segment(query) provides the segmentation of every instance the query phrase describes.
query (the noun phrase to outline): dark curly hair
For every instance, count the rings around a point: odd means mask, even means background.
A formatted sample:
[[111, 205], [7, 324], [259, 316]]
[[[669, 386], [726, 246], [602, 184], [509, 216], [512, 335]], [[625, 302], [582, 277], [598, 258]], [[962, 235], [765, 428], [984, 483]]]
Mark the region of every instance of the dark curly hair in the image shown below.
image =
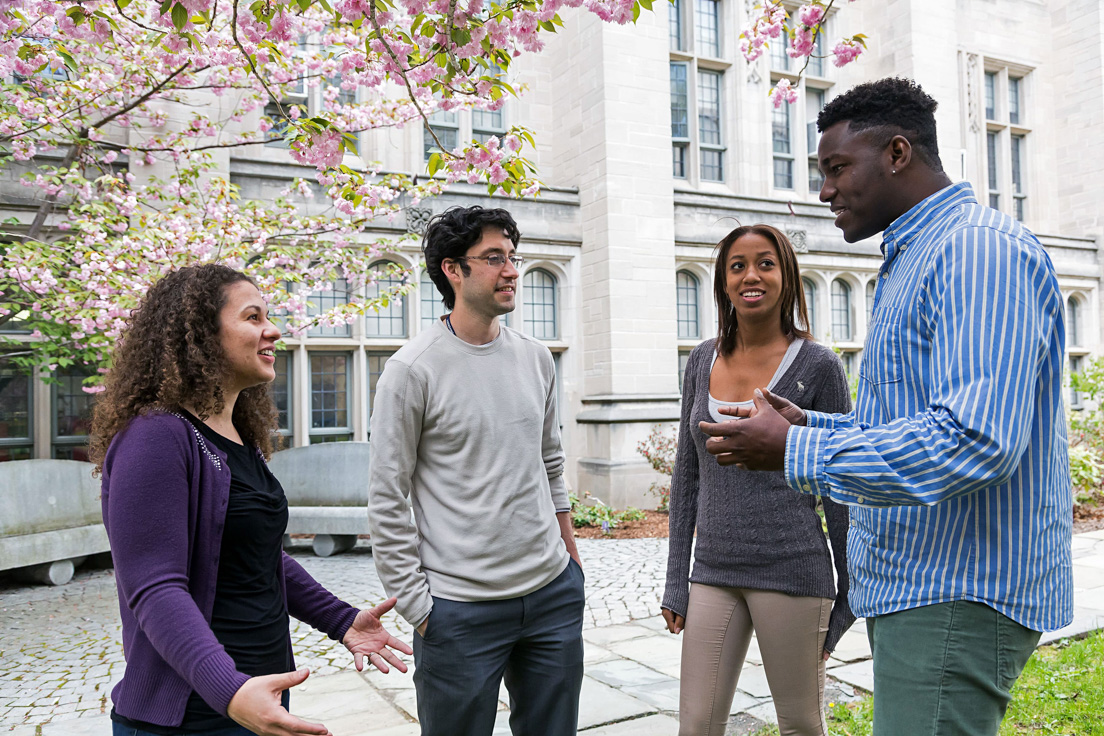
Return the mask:
[[923, 163], [935, 171], [943, 171], [938, 149], [937, 132], [934, 114], [938, 103], [912, 80], [896, 77], [890, 77], [858, 85], [827, 103], [817, 117], [817, 129], [822, 132], [838, 123], [848, 121], [852, 131], [870, 131], [875, 140], [885, 145], [896, 135], [904, 135]]
[[[128, 326], [112, 358], [112, 366], [94, 410], [90, 444], [90, 459], [100, 473], [110, 442], [136, 416], [155, 410], [176, 410], [188, 402], [202, 420], [225, 409], [222, 381], [228, 369], [220, 339], [220, 312], [226, 302], [226, 287], [242, 281], [253, 282], [244, 274], [217, 263], [185, 267], [167, 275], [153, 285], [129, 320]], [[271, 454], [278, 416], [267, 383], [242, 390], [234, 406], [232, 421], [244, 440], [260, 449], [267, 459]]]
[[717, 352], [724, 357], [730, 355], [735, 348], [738, 328], [735, 312], [727, 293], [727, 260], [732, 245], [740, 238], [755, 233], [771, 242], [777, 253], [781, 270], [782, 292], [780, 300], [781, 324], [783, 333], [789, 337], [815, 340], [808, 328], [810, 323], [796, 254], [788, 238], [779, 229], [763, 224], [736, 227], [717, 244], [714, 271], [714, 295], [717, 308], [718, 323]]
[[[459, 258], [480, 241], [486, 228], [501, 229], [512, 242], [516, 248], [520, 240], [520, 232], [514, 219], [507, 210], [486, 208], [477, 205], [465, 208], [453, 207], [433, 217], [428, 224], [423, 238], [422, 249], [425, 259], [427, 272], [441, 294], [446, 308], [453, 309], [455, 305], [455, 293], [442, 268], [442, 260]], [[469, 275], [471, 269], [464, 260], [459, 263], [465, 276]]]

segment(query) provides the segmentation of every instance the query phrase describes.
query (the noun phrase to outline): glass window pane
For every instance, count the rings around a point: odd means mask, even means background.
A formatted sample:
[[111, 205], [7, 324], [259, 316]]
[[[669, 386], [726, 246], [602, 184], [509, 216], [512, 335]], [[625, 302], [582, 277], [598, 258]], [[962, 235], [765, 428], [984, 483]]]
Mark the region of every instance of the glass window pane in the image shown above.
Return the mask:
[[817, 314], [816, 309], [817, 289], [815, 283], [808, 279], [802, 277], [802, 282], [809, 321], [809, 329], [815, 336], [817, 332]]
[[792, 60], [787, 53], [788, 37], [786, 33], [782, 33], [778, 38], [769, 40], [769, 46], [771, 69], [782, 71], [789, 71], [791, 66]]
[[995, 120], [997, 115], [996, 110], [996, 73], [990, 73], [986, 72], [984, 81], [985, 89], [985, 116], [987, 120]]
[[773, 162], [774, 184], [775, 188], [780, 189], [793, 189], [793, 161], [788, 159], [775, 158]]
[[849, 285], [843, 281], [838, 279], [833, 281], [831, 290], [832, 294], [832, 338], [834, 342], [847, 342], [852, 340], [851, 301], [851, 291]]
[[540, 339], [556, 339], [558, 335], [557, 324], [557, 286], [555, 277], [540, 268], [525, 272], [523, 279], [524, 299], [524, 326], [525, 332]]
[[721, 145], [722, 141], [721, 130], [721, 74], [716, 72], [698, 71], [699, 100], [698, 109], [700, 142], [704, 145]]
[[419, 284], [419, 290], [421, 314], [421, 326], [423, 330], [432, 326], [437, 320], [448, 312], [445, 306], [440, 293], [428, 274], [424, 269]]
[[680, 351], [678, 355], [678, 370], [679, 390], [682, 391], [684, 377], [686, 368], [690, 354], [688, 351]]
[[720, 56], [719, 17], [719, 0], [696, 0], [695, 13], [695, 30], [698, 54], [715, 58]]
[[[390, 298], [387, 306], [381, 306], [378, 311], [369, 310], [365, 317], [365, 333], [367, 337], [406, 337], [405, 306], [402, 296]], [[370, 299], [378, 298], [380, 294], [403, 284], [402, 279], [387, 272], [390, 262], [383, 262], [372, 267], [377, 274], [376, 281], [366, 287], [366, 296]]]
[[723, 152], [715, 150], [701, 150], [701, 176], [703, 180], [712, 181], [723, 181]]
[[311, 385], [311, 429], [347, 429], [349, 425], [349, 383], [348, 385], [350, 355], [342, 353], [327, 353], [311, 352], [310, 357]]
[[676, 139], [689, 139], [688, 91], [687, 82], [687, 65], [683, 63], [670, 63], [672, 137]]
[[806, 70], [808, 74], [812, 76], [823, 77], [825, 70], [825, 57], [824, 44], [825, 28], [822, 26], [815, 40], [815, 49], [812, 56], [809, 57], [808, 66]]
[[999, 188], [998, 151], [998, 133], [991, 131], [987, 133], [987, 164], [988, 182], [990, 206], [999, 210]]
[[672, 172], [674, 177], [679, 178], [687, 178], [687, 156], [688, 150], [686, 145], [681, 145], [675, 144], [673, 148]]
[[772, 135], [773, 153], [792, 153], [791, 136], [791, 124], [790, 105], [785, 103], [772, 110]]
[[678, 271], [676, 277], [676, 290], [678, 337], [682, 339], [695, 339], [700, 337], [699, 314], [699, 280], [692, 274], [685, 271]]
[[32, 393], [32, 380], [29, 372], [13, 363], [4, 356], [0, 356], [0, 440], [22, 439], [31, 442]]
[[1080, 325], [1080, 306], [1079, 302], [1075, 297], [1071, 297], [1069, 301], [1067, 312], [1068, 316], [1067, 333], [1067, 344], [1071, 346], [1078, 346], [1081, 344]]
[[[1076, 389], [1072, 381], [1070, 381], [1070, 408], [1082, 408], [1082, 398], [1080, 394]], [[1070, 356], [1070, 375], [1081, 373], [1083, 359], [1081, 356]]]
[[670, 3], [668, 16], [669, 26], [670, 50], [683, 51], [683, 39], [681, 18], [682, 10], [682, 5], [681, 0], [674, 0]]
[[872, 321], [872, 317], [874, 306], [874, 301], [876, 288], [875, 281], [871, 281], [867, 283], [865, 290], [866, 296], [867, 315], [868, 319], [868, 326]]
[[89, 369], [73, 366], [66, 368], [60, 368], [55, 373], [55, 377], [58, 382], [54, 387], [55, 438], [62, 437], [84, 437], [89, 434], [95, 394], [90, 394], [82, 391], [83, 379], [92, 374]]
[[[345, 279], [337, 279], [333, 284], [333, 288], [328, 291], [313, 292], [309, 299], [314, 306], [308, 307], [308, 315], [313, 316], [319, 315], [339, 305], [347, 303], [348, 299], [348, 287]], [[323, 322], [317, 324], [310, 329], [308, 334], [312, 336], [332, 336], [347, 337], [351, 335], [351, 325], [343, 322], [332, 326]]]
[[1024, 136], [1020, 135], [1011, 135], [1011, 169], [1013, 188], [1015, 194], [1023, 194], [1023, 181], [1022, 162], [1024, 142]]
[[1009, 78], [1009, 122], [1014, 125], [1020, 124], [1021, 96], [1021, 79], [1013, 78]]
[[276, 377], [272, 385], [272, 393], [278, 416], [278, 428], [282, 433], [291, 432], [291, 411], [292, 361], [292, 354], [287, 351], [277, 351], [275, 362]]

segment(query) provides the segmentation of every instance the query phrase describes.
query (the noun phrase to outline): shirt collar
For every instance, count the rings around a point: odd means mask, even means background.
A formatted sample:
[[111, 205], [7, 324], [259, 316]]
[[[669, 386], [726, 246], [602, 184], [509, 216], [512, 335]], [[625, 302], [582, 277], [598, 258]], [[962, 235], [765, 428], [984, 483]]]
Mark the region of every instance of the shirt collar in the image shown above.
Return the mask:
[[883, 233], [883, 242], [881, 247], [886, 261], [892, 260], [898, 251], [910, 243], [934, 221], [941, 219], [950, 211], [965, 203], [977, 203], [972, 187], [968, 182], [960, 182], [940, 190], [921, 201], [894, 221]]

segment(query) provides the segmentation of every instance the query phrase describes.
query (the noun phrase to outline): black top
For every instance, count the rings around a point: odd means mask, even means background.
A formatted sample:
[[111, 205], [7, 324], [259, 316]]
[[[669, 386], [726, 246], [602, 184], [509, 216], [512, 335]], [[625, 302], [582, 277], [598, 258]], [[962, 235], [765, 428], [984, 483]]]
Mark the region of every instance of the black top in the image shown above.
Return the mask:
[[[181, 410], [181, 414], [195, 426], [207, 441], [226, 454], [231, 477], [228, 505], [219, 558], [215, 601], [210, 624], [213, 632], [243, 674], [255, 676], [287, 672], [292, 668], [288, 612], [277, 574], [288, 517], [288, 508], [284, 491], [255, 447], [238, 444], [220, 435], [188, 412]], [[194, 690], [188, 700], [183, 720], [178, 728], [170, 728], [134, 721], [112, 713], [113, 720], [156, 734], [175, 734], [235, 726], [233, 721], [217, 713]]]

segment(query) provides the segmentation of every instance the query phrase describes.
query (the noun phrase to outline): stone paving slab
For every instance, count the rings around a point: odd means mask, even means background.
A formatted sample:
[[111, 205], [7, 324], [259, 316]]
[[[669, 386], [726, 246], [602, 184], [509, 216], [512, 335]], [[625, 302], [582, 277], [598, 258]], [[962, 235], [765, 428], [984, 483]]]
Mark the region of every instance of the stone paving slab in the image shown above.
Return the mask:
[[[111, 570], [81, 571], [71, 584], [58, 588], [22, 585], [0, 577], [0, 733], [4, 736], [88, 736], [109, 733], [109, 689], [121, 675], [123, 665], [114, 578]], [[584, 734], [676, 734], [682, 638], [668, 634], [658, 613], [664, 578], [666, 539], [650, 540], [578, 540], [587, 575], [587, 602], [584, 618], [584, 677], [580, 724]], [[356, 672], [345, 648], [295, 621], [292, 634], [298, 665], [312, 668], [312, 676], [292, 693], [292, 711], [306, 718], [323, 722], [338, 736], [411, 736], [418, 733], [415, 693], [411, 673]], [[1074, 537], [1075, 619], [1071, 626], [1043, 637], [1043, 643], [1104, 628], [1104, 530]], [[315, 558], [306, 547], [292, 552], [309, 572], [354, 606], [373, 605], [384, 597], [368, 547], [363, 543], [349, 553], [329, 558]], [[731, 710], [733, 717], [725, 734], [744, 735], [776, 719], [757, 644], [753, 638]], [[854, 697], [854, 687], [869, 692], [874, 685], [864, 622], [860, 620], [842, 639], [828, 664], [828, 697], [844, 702]], [[508, 695], [502, 687], [495, 734], [508, 734]], [[383, 621], [399, 638], [411, 639], [410, 627], [391, 613]]]

